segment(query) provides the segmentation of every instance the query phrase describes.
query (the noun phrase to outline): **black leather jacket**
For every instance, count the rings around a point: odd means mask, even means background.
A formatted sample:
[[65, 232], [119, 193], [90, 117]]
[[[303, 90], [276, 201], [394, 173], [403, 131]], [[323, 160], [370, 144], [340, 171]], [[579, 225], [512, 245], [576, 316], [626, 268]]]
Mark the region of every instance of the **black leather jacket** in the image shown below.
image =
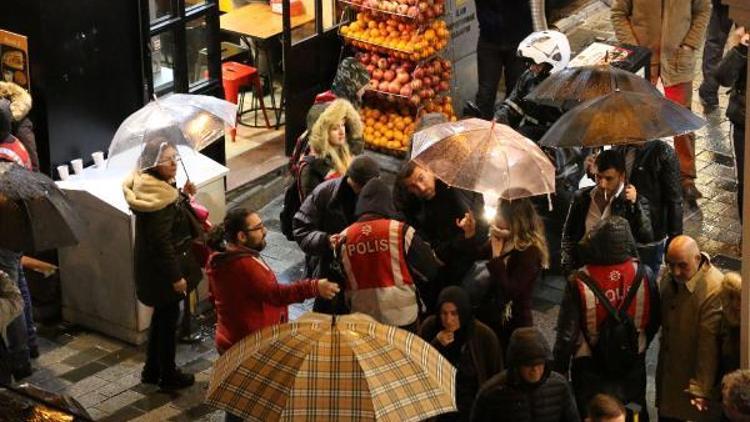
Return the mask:
[[[586, 232], [585, 227], [586, 218], [591, 202], [591, 192], [594, 187], [587, 187], [577, 191], [570, 206], [563, 230], [561, 245], [561, 263], [564, 273], [567, 274], [583, 265], [577, 250], [578, 243], [584, 236]], [[629, 223], [633, 236], [637, 242], [643, 244], [653, 241], [653, 233], [648, 203], [644, 196], [639, 193], [636, 203], [632, 204], [625, 199], [623, 191], [618, 197], [614, 198], [611, 205], [611, 215], [625, 218]]]
[[[646, 198], [648, 202], [649, 214], [653, 230], [653, 240], [659, 240], [674, 237], [683, 233], [683, 200], [680, 180], [679, 165], [674, 149], [665, 142], [660, 140], [653, 140], [638, 147], [634, 164], [628, 181], [636, 188], [638, 195]], [[614, 148], [625, 154], [628, 147], [620, 146]], [[636, 236], [636, 242], [643, 242]]]
[[718, 82], [723, 86], [727, 86], [732, 88], [726, 113], [727, 116], [733, 124], [741, 126], [745, 125], [745, 104], [747, 69], [747, 61], [748, 47], [743, 45], [738, 45], [727, 52], [716, 71], [715, 75]]
[[556, 108], [537, 104], [524, 99], [536, 86], [546, 79], [548, 74], [537, 75], [527, 69], [519, 78], [512, 92], [495, 111], [495, 118], [498, 123], [505, 124], [517, 130], [525, 136], [535, 141], [539, 141], [549, 128], [561, 116], [561, 112]]

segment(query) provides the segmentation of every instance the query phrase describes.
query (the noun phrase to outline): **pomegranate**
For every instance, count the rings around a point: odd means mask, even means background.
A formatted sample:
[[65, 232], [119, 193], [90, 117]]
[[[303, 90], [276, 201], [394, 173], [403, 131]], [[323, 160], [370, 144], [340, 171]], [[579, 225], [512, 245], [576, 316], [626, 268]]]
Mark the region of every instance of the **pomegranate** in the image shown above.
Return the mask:
[[395, 72], [394, 71], [389, 69], [384, 72], [383, 73], [383, 79], [386, 81], [390, 82], [390, 81], [394, 80], [395, 76]]

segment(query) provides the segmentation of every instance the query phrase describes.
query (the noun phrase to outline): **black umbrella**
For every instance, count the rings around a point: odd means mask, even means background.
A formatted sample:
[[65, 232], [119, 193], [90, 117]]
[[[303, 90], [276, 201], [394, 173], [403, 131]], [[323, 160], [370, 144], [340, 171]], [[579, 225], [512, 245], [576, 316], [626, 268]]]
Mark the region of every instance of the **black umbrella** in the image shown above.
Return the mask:
[[660, 92], [647, 80], [633, 73], [607, 65], [599, 65], [568, 68], [556, 73], [552, 74], [536, 87], [525, 99], [534, 102], [550, 106], [560, 107], [566, 111], [581, 103], [616, 91], [631, 92], [661, 96]]
[[587, 147], [624, 144], [644, 142], [658, 138], [681, 135], [701, 128], [707, 123], [688, 109], [661, 96], [631, 92], [617, 91], [583, 103], [564, 114], [546, 133], [540, 141], [540, 145], [550, 147]]
[[13, 163], [4, 162], [0, 164], [0, 248], [26, 252], [46, 250], [76, 244], [83, 229], [83, 222], [66, 196], [51, 179], [40, 173], [35, 173]]

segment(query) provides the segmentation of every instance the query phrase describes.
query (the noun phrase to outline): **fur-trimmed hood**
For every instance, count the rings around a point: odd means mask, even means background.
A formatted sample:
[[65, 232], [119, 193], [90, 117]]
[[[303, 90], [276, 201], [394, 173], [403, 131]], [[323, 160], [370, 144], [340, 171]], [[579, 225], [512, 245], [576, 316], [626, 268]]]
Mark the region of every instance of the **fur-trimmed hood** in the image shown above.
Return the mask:
[[358, 138], [362, 137], [363, 129], [363, 125], [359, 114], [352, 104], [348, 101], [343, 99], [338, 99], [329, 104], [320, 115], [315, 122], [311, 130], [310, 137], [310, 145], [315, 149], [319, 151], [325, 149], [325, 144], [327, 141], [329, 129], [343, 119], [346, 121], [347, 139]]
[[27, 91], [15, 83], [0, 81], [0, 97], [10, 101], [10, 107], [14, 123], [24, 119], [28, 114], [32, 107], [32, 97]]
[[132, 210], [142, 212], [151, 212], [158, 211], [177, 201], [179, 196], [179, 192], [176, 187], [147, 173], [138, 171], [134, 171], [123, 181], [123, 193], [128, 204]]

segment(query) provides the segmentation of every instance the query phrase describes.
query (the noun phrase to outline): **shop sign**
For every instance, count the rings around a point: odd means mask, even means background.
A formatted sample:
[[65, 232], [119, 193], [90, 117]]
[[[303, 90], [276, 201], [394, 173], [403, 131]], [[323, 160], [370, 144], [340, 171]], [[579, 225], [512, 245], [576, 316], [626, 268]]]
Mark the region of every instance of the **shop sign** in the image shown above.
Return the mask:
[[3, 81], [15, 83], [27, 90], [30, 90], [30, 79], [28, 55], [28, 40], [26, 36], [21, 35], [0, 29], [0, 75]]

